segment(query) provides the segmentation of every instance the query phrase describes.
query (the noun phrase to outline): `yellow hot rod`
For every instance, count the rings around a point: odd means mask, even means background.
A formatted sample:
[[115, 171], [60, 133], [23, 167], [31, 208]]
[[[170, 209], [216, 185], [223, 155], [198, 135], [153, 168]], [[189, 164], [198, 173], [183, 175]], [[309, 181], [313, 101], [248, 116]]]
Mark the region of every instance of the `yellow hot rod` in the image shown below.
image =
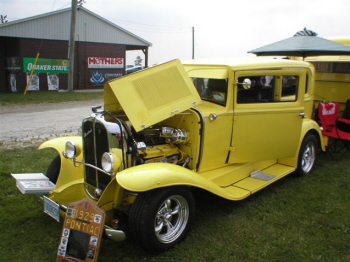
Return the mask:
[[321, 132], [318, 124], [312, 119], [314, 82], [314, 68], [308, 63], [299, 61], [251, 58], [222, 60], [182, 62], [175, 60], [110, 81], [104, 86], [104, 106], [93, 107], [91, 115], [82, 120], [82, 136], [62, 137], [44, 142], [39, 148], [55, 148], [58, 154], [47, 170], [46, 176], [54, 186], [44, 194], [45, 212], [54, 217], [64, 216], [67, 204], [86, 198], [92, 199], [106, 214], [105, 234], [115, 240], [123, 240], [125, 236], [122, 220], [127, 220], [128, 233], [149, 252], [159, 252], [174, 246], [186, 236], [195, 218], [195, 205], [192, 189], [199, 188], [226, 199], [236, 201], [244, 199], [288, 174], [307, 175], [314, 169], [317, 150], [324, 150]]

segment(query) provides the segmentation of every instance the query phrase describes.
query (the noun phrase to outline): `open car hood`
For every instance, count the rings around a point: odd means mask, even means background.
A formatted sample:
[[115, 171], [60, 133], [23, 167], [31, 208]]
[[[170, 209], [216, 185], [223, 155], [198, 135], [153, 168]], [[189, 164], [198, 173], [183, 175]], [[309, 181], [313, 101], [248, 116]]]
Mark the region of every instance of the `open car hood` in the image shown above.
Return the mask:
[[184, 111], [201, 103], [200, 97], [196, 89], [181, 63], [178, 59], [169, 62], [159, 65], [107, 82], [104, 87], [104, 109], [114, 113], [124, 111], [137, 132], [166, 119], [176, 114]]

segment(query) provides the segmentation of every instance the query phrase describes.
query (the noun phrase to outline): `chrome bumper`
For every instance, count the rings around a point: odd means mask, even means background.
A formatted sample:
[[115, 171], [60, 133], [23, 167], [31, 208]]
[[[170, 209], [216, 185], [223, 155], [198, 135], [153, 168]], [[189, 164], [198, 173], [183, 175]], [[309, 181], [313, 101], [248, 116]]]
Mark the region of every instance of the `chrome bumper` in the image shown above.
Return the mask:
[[[113, 229], [105, 225], [104, 226], [104, 232], [106, 236], [112, 240], [120, 242], [125, 240], [126, 237], [124, 232], [121, 230], [119, 230]], [[35, 195], [36, 200], [43, 205], [44, 201], [44, 197], [39, 195]], [[67, 206], [57, 203], [59, 204], [59, 209], [65, 213], [67, 210]]]

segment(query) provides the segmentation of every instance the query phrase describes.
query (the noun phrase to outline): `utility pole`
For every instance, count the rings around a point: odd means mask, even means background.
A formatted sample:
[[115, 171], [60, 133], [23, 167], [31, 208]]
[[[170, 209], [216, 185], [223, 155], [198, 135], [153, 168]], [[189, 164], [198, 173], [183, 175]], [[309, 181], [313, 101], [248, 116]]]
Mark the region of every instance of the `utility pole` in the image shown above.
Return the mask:
[[192, 27], [192, 59], [194, 59], [194, 27]]
[[71, 27], [70, 32], [69, 49], [69, 53], [68, 57], [69, 61], [69, 65], [68, 84], [68, 89], [67, 91], [71, 92], [73, 91], [74, 77], [74, 68], [75, 48], [75, 36], [76, 20], [77, 0], [72, 0], [71, 9]]

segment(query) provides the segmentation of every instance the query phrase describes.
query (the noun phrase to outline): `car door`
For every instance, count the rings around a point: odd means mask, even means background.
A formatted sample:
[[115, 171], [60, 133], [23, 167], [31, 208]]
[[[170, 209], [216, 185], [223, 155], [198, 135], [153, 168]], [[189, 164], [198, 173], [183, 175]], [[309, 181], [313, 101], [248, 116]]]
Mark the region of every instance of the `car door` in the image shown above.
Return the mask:
[[[268, 70], [264, 71], [256, 71], [252, 72], [244, 71], [236, 72], [235, 76], [236, 84], [234, 88], [235, 92], [234, 100], [234, 117], [229, 160], [230, 163], [240, 163], [272, 159], [279, 159], [294, 156], [298, 149], [300, 138], [303, 117], [305, 113], [305, 109], [303, 103], [306, 86], [306, 73], [302, 70]], [[252, 81], [250, 86], [241, 84], [245, 79]]]

